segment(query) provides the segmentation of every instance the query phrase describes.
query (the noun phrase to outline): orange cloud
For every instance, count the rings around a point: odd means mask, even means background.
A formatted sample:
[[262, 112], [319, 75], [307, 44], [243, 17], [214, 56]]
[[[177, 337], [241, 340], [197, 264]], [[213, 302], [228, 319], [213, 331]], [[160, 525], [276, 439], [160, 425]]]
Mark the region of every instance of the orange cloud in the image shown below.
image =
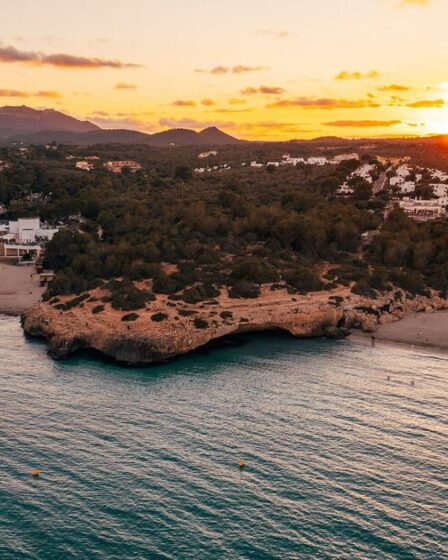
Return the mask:
[[373, 70], [367, 73], [362, 73], [357, 71], [353, 72], [342, 71], [333, 78], [338, 81], [349, 80], [353, 80], [374, 79], [380, 77], [380, 72]]
[[236, 74], [240, 74], [261, 71], [267, 69], [263, 66], [255, 66], [237, 65], [232, 67], [226, 66], [216, 66], [213, 68], [208, 70], [206, 69], [195, 69], [195, 72], [200, 73], [206, 73], [214, 75], [222, 75], [231, 73]]
[[280, 87], [261, 86], [257, 88], [249, 87], [244, 89], [239, 92], [243, 95], [253, 95], [257, 94], [272, 95], [279, 95], [285, 93], [285, 89]]
[[56, 91], [39, 91], [34, 93], [16, 90], [6, 89], [0, 89], [0, 97], [16, 97], [21, 98], [38, 97], [43, 98], [58, 99], [62, 97], [60, 93]]
[[397, 84], [392, 84], [383, 86], [376, 88], [380, 91], [385, 92], [400, 92], [409, 91], [411, 88], [408, 86]]
[[445, 101], [442, 99], [437, 99], [435, 100], [426, 100], [418, 101], [411, 103], [407, 104], [406, 106], [410, 108], [444, 108], [445, 106]]
[[132, 83], [122, 82], [118, 82], [114, 87], [114, 89], [121, 90], [133, 90], [137, 89], [137, 85]]
[[221, 109], [217, 109], [213, 110], [213, 112], [224, 113], [244, 113], [252, 111], [252, 109], [248, 108], [240, 109], [220, 108]]
[[195, 101], [189, 100], [177, 100], [173, 102], [172, 105], [179, 107], [192, 107], [196, 106], [196, 105]]
[[429, 3], [429, 0], [401, 0], [401, 4], [404, 6], [409, 5], [425, 5]]
[[233, 105], [237, 105], [246, 104], [247, 102], [247, 100], [246, 99], [236, 98], [232, 98], [228, 100], [229, 104]]
[[202, 105], [207, 106], [213, 106], [217, 103], [212, 99], [206, 98], [201, 101], [201, 103]]
[[32, 51], [25, 51], [19, 50], [12, 46], [0, 46], [0, 63], [23, 63], [35, 65], [49, 65], [61, 68], [89, 69], [108, 68], [120, 69], [123, 68], [135, 68], [140, 66], [132, 63], [124, 63], [120, 61], [85, 57], [59, 53], [60, 54], [48, 54]]
[[365, 100], [352, 100], [342, 99], [324, 98], [318, 99], [301, 97], [303, 98], [281, 100], [267, 105], [267, 108], [276, 108], [299, 107], [307, 109], [324, 109], [326, 110], [341, 109], [370, 108], [377, 108], [381, 105], [369, 99]]
[[337, 120], [339, 121], [334, 121], [322, 123], [326, 126], [341, 127], [358, 127], [362, 128], [375, 127], [389, 127], [401, 124], [401, 120]]

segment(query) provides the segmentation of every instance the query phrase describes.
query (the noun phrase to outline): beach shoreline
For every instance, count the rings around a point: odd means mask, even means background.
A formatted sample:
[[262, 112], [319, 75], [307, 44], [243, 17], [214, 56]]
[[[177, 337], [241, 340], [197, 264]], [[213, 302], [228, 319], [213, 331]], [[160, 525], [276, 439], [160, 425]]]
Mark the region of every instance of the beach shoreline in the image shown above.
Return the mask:
[[411, 313], [407, 315], [398, 321], [384, 325], [380, 325], [378, 329], [375, 333], [365, 333], [357, 329], [352, 332], [349, 339], [361, 344], [372, 346], [372, 336], [374, 336], [375, 347], [383, 343], [405, 346], [409, 348], [424, 350], [437, 350], [447, 354], [448, 350], [448, 310], [440, 310], [442, 311]]
[[36, 272], [34, 265], [26, 266], [17, 266], [5, 263], [0, 263], [0, 314], [15, 316], [20, 316], [23, 312], [32, 307], [40, 301], [45, 288], [40, 286], [39, 276]]

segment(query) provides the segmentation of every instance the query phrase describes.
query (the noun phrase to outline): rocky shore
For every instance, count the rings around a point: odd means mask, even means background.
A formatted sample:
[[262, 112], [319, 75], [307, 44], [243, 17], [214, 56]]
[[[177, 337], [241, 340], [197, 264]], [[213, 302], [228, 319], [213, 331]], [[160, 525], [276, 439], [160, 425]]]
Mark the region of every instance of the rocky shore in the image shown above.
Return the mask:
[[[298, 337], [346, 337], [352, 328], [372, 333], [381, 325], [397, 321], [409, 313], [435, 310], [448, 308], [448, 302], [435, 295], [430, 298], [420, 296], [407, 298], [399, 289], [374, 300], [352, 294], [346, 287], [324, 292], [316, 292], [302, 296], [292, 296], [285, 291], [274, 291], [265, 285], [259, 298], [242, 300], [231, 299], [224, 293], [217, 299], [194, 305], [169, 300], [166, 296], [158, 296], [156, 300], [132, 314], [112, 309], [108, 304], [101, 313], [92, 313], [102, 295], [100, 291], [92, 292], [87, 299], [69, 310], [60, 310], [61, 304], [41, 303], [22, 314], [22, 325], [28, 335], [45, 338], [48, 344], [49, 352], [54, 358], [62, 358], [82, 349], [93, 349], [123, 364], [138, 365], [162, 362], [202, 347], [209, 343], [234, 334], [279, 329]], [[59, 302], [65, 303], [71, 298], [60, 298]]]

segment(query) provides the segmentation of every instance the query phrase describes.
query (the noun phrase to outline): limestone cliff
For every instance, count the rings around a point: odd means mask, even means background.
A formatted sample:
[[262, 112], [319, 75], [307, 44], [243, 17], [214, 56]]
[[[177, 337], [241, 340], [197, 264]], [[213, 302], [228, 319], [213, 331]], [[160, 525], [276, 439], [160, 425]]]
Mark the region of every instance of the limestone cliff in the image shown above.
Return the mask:
[[[50, 354], [56, 358], [61, 358], [82, 349], [96, 349], [104, 355], [126, 364], [146, 364], [164, 361], [199, 348], [210, 342], [232, 334], [264, 330], [281, 329], [297, 337], [346, 336], [351, 328], [360, 328], [367, 332], [374, 332], [378, 325], [397, 320], [409, 311], [423, 311], [428, 308], [439, 309], [448, 307], [447, 302], [435, 296], [431, 298], [419, 297], [408, 299], [400, 292], [390, 293], [374, 300], [352, 294], [345, 288], [293, 297], [284, 291], [273, 291], [265, 287], [260, 298], [252, 300], [235, 300], [223, 295], [219, 299], [194, 305], [171, 301], [165, 296], [160, 296], [145, 308], [137, 311], [138, 317], [132, 321], [123, 320], [126, 312], [114, 310], [108, 304], [103, 312], [95, 314], [91, 312], [102, 293], [92, 293], [92, 298], [69, 310], [63, 311], [48, 303], [41, 303], [23, 314], [22, 319], [23, 328], [28, 335], [43, 337], [47, 340]], [[160, 312], [167, 316], [161, 321], [153, 320]]]

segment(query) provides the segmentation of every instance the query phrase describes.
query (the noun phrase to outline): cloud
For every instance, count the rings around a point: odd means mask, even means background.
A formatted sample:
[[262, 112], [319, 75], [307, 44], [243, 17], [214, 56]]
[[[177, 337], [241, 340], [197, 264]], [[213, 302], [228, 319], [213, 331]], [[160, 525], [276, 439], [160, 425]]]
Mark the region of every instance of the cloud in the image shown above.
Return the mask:
[[268, 29], [258, 29], [257, 31], [256, 29], [256, 34], [260, 35], [271, 36], [278, 39], [284, 39], [290, 36], [289, 32], [285, 30], [280, 30], [280, 31]]
[[418, 109], [423, 108], [444, 108], [445, 106], [445, 101], [442, 99], [438, 99], [434, 100], [426, 100], [418, 101], [411, 103], [407, 104], [406, 106], [410, 108], [414, 108]]
[[388, 92], [400, 92], [409, 91], [411, 88], [408, 86], [397, 84], [388, 84], [390, 85], [386, 85], [376, 88], [379, 90], [377, 91]]
[[351, 80], [356, 80], [373, 79], [380, 78], [380, 74], [377, 70], [373, 70], [366, 73], [363, 73], [358, 71], [352, 72], [342, 71], [333, 78], [338, 81]]
[[429, 3], [429, 0], [401, 0], [401, 4], [402, 6], [413, 5], [425, 5]]
[[231, 128], [235, 127], [235, 123], [231, 122], [211, 121], [200, 121], [195, 119], [185, 118], [180, 119], [170, 118], [164, 118], [159, 119], [159, 125], [163, 127], [174, 128], [188, 128], [198, 130], [213, 126]]
[[285, 89], [281, 87], [267, 86], [261, 86], [257, 88], [251, 87], [247, 87], [239, 92], [243, 95], [254, 95], [258, 94], [269, 95], [279, 95], [285, 93]]
[[205, 106], [212, 106], [216, 105], [216, 102], [212, 99], [206, 98], [201, 100], [201, 104]]
[[141, 66], [133, 63], [124, 63], [120, 61], [85, 57], [59, 53], [60, 54], [49, 54], [33, 51], [25, 51], [17, 49], [12, 46], [0, 46], [0, 63], [22, 63], [40, 66], [44, 65], [48, 65], [60, 68], [88, 69], [109, 68], [117, 69], [126, 68], [136, 68]]
[[349, 100], [345, 99], [323, 98], [318, 99], [302, 97], [295, 99], [287, 99], [278, 101], [267, 105], [267, 108], [273, 109], [278, 108], [299, 107], [307, 109], [320, 109], [324, 110], [343, 109], [368, 108], [379, 108], [381, 105], [369, 99], [363, 100]]
[[103, 128], [110, 129], [127, 129], [136, 130], [142, 132], [152, 132], [156, 129], [153, 124], [137, 117], [127, 116], [109, 115], [101, 110], [87, 117], [88, 119]]
[[231, 98], [228, 100], [229, 104], [233, 105], [237, 105], [246, 104], [247, 102], [247, 100], [246, 99], [236, 98]]
[[216, 66], [210, 69], [195, 69], [195, 72], [200, 73], [205, 73], [215, 75], [236, 74], [240, 74], [253, 72], [257, 72], [267, 69], [263, 66], [255, 66], [237, 65], [232, 67], [226, 66]]
[[45, 98], [56, 99], [62, 98], [62, 96], [59, 92], [51, 90], [43, 90], [33, 94], [37, 97]]
[[218, 109], [214, 109], [213, 112], [224, 113], [245, 113], [250, 112], [253, 110], [251, 108], [237, 109], [225, 108], [222, 108]]
[[58, 99], [62, 97], [60, 93], [56, 91], [46, 91], [30, 92], [8, 89], [0, 89], [0, 97], [8, 97], [23, 98], [36, 97], [43, 98]]
[[339, 127], [350, 127], [348, 128], [357, 127], [361, 128], [376, 127], [389, 127], [401, 124], [401, 120], [339, 120], [335, 121], [321, 123], [326, 126]]
[[173, 106], [182, 107], [192, 107], [196, 106], [196, 105], [195, 101], [189, 100], [177, 100], [172, 103]]
[[137, 89], [137, 85], [132, 83], [123, 82], [119, 82], [115, 84], [114, 89], [119, 90], [133, 90]]

